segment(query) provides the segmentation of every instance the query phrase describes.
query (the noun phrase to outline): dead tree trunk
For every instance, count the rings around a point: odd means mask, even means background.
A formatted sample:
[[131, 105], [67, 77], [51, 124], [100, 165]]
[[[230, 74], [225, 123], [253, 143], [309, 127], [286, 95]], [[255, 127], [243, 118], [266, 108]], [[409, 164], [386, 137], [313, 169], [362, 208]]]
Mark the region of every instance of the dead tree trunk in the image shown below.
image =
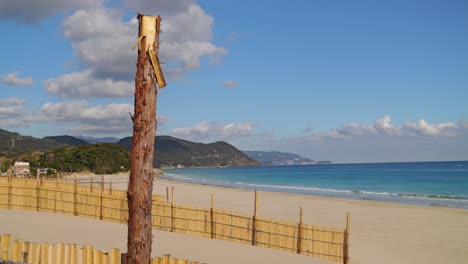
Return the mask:
[[156, 82], [161, 88], [165, 85], [157, 58], [159, 47], [158, 39], [160, 28], [160, 16], [147, 16], [138, 14], [139, 26], [138, 51], [137, 70], [135, 80], [135, 102], [133, 119], [133, 142], [130, 156], [131, 162], [130, 178], [127, 195], [128, 197], [129, 217], [128, 224], [128, 245], [127, 264], [133, 264], [150, 263], [151, 257], [152, 235], [151, 210], [152, 206], [153, 173], [153, 161], [154, 145], [156, 129], [156, 101], [158, 90], [156, 87]]

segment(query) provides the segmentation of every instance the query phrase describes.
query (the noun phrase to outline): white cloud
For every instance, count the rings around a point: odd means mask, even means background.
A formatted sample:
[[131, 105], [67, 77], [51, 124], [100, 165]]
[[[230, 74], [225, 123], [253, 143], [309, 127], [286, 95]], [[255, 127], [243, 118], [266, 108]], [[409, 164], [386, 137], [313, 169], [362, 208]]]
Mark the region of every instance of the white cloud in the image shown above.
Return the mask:
[[0, 127], [13, 127], [24, 126], [24, 124], [19, 117], [24, 114], [24, 110], [23, 106], [26, 101], [25, 99], [14, 97], [0, 99]]
[[252, 122], [223, 124], [204, 121], [191, 127], [177, 128], [172, 130], [172, 134], [176, 136], [185, 138], [191, 140], [206, 142], [221, 140], [230, 140], [255, 135], [255, 134]]
[[59, 12], [69, 9], [76, 8], [86, 8], [98, 5], [103, 1], [101, 0], [28, 0], [5, 0], [0, 2], [0, 20], [8, 20], [17, 21], [23, 23], [33, 23], [54, 15]]
[[[133, 112], [133, 105], [121, 103], [121, 104], [111, 103], [113, 104], [91, 106], [85, 101], [69, 101], [71, 102], [47, 103], [43, 104], [40, 110], [27, 117], [23, 118], [25, 123], [45, 123], [54, 122], [71, 124], [72, 128], [65, 129], [66, 132], [72, 134], [89, 134], [93, 135], [102, 134], [131, 134], [133, 126], [130, 116]], [[161, 126], [170, 121], [168, 117], [158, 116], [158, 122]]]
[[405, 122], [402, 127], [402, 130], [407, 133], [412, 135], [431, 136], [453, 136], [456, 132], [455, 130], [459, 127], [455, 124], [450, 122], [446, 123], [436, 124], [431, 124], [427, 123], [424, 119], [420, 119], [417, 123]]
[[226, 88], [233, 88], [237, 86], [237, 82], [234, 80], [227, 80], [223, 82], [223, 86]]
[[23, 114], [24, 109], [23, 108], [23, 104], [27, 101], [25, 100], [20, 98], [14, 97], [9, 97], [11, 98], [0, 99], [0, 119], [4, 120], [13, 118]]
[[[135, 18], [125, 21], [119, 11], [111, 8], [99, 7], [79, 10], [68, 16], [62, 24], [65, 36], [71, 40], [74, 50], [80, 61], [87, 68], [80, 75], [87, 78], [82, 82], [93, 83], [99, 79], [123, 80], [124, 81], [133, 82], [136, 68], [135, 66], [137, 55], [131, 48], [137, 38], [138, 30], [138, 23]], [[206, 56], [213, 58], [227, 53], [226, 49], [213, 44], [213, 18], [204, 11], [198, 4], [191, 0], [176, 0], [168, 1], [126, 1], [127, 5], [139, 11], [150, 13], [154, 10], [156, 14], [162, 14], [160, 53], [160, 60], [165, 63], [162, 67], [167, 79], [177, 79], [186, 72], [200, 67], [202, 57]], [[66, 84], [54, 88], [54, 93], [72, 97], [85, 97], [80, 93], [70, 93], [71, 88]], [[93, 89], [94, 96], [107, 96], [108, 87], [96, 85]]]
[[330, 139], [343, 139], [370, 136], [414, 136], [452, 136], [456, 134], [459, 127], [454, 123], [429, 124], [423, 119], [421, 119], [416, 123], [408, 121], [403, 123], [401, 126], [396, 126], [391, 123], [391, 118], [387, 115], [370, 124], [347, 124], [335, 129], [332, 129], [325, 133], [312, 134], [310, 138], [315, 140]]
[[30, 77], [26, 77], [24, 78], [18, 77], [19, 71], [14, 71], [10, 73], [9, 72], [6, 76], [2, 76], [1, 78], [2, 82], [8, 85], [13, 86], [29, 86], [33, 84], [33, 79]]
[[133, 95], [134, 87], [133, 83], [126, 81], [113, 80], [112, 78], [94, 78], [90, 70], [84, 70], [86, 71], [62, 75], [58, 77], [47, 80], [43, 83], [47, 92], [63, 97], [85, 98], [94, 97], [130, 97]]

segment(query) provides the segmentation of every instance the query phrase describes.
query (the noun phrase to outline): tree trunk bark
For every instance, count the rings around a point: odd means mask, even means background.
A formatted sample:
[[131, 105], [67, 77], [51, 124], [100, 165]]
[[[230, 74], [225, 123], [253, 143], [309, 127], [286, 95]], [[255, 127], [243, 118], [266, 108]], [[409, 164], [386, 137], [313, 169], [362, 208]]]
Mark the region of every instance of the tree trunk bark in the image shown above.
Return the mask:
[[159, 47], [158, 38], [160, 27], [160, 16], [144, 16], [138, 13], [139, 27], [139, 44], [137, 66], [137, 70], [135, 80], [135, 101], [133, 121], [133, 142], [130, 156], [131, 162], [130, 178], [127, 195], [128, 197], [129, 217], [128, 224], [128, 245], [127, 264], [150, 264], [151, 258], [152, 234], [151, 212], [152, 206], [153, 173], [153, 161], [154, 145], [156, 129], [156, 101], [158, 89], [156, 89], [156, 84], [157, 80], [151, 64], [149, 53], [154, 51], [157, 56]]

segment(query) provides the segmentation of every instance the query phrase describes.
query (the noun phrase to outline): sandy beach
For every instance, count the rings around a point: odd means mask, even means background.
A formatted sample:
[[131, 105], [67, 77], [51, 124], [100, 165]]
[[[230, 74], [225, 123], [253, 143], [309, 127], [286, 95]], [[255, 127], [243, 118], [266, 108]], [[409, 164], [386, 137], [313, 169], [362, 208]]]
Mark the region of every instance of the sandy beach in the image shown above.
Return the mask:
[[[348, 210], [351, 214], [350, 256], [352, 264], [371, 263], [465, 263], [468, 258], [468, 210], [460, 209], [418, 206], [369, 201], [363, 201], [314, 196], [267, 192], [259, 192], [259, 216], [291, 221], [298, 221], [299, 206], [303, 206], [305, 223], [334, 227], [345, 227], [345, 215]], [[103, 249], [114, 247], [126, 249], [126, 226], [82, 218], [44, 213], [1, 210], [0, 215], [0, 233], [10, 233], [17, 237], [38, 241], [61, 242], [72, 242], [82, 244], [91, 244]], [[169, 253], [177, 257], [211, 263], [318, 263], [329, 263], [314, 258], [273, 250], [173, 233], [155, 231], [154, 235], [153, 254], [158, 255]], [[158, 179], [155, 183], [154, 192], [165, 195], [166, 187], [175, 188], [175, 203], [205, 207], [211, 206], [210, 195], [215, 193], [215, 207], [251, 214], [253, 209], [253, 191], [184, 183]], [[114, 188], [125, 189], [127, 185], [125, 175], [105, 177], [107, 182], [112, 178]], [[83, 176], [79, 178], [85, 180], [90, 176]]]

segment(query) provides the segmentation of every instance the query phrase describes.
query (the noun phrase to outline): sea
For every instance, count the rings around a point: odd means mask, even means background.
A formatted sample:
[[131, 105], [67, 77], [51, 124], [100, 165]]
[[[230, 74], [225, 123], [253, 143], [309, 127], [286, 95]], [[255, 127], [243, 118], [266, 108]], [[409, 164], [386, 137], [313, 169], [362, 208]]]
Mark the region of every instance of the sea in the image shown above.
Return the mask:
[[370, 200], [419, 205], [463, 208], [468, 209], [468, 161], [451, 161], [449, 162], [420, 162], [386, 163], [338, 164], [308, 165], [239, 167], [231, 168], [196, 168], [168, 169], [162, 178], [184, 182], [244, 189], [312, 195], [362, 200]]

